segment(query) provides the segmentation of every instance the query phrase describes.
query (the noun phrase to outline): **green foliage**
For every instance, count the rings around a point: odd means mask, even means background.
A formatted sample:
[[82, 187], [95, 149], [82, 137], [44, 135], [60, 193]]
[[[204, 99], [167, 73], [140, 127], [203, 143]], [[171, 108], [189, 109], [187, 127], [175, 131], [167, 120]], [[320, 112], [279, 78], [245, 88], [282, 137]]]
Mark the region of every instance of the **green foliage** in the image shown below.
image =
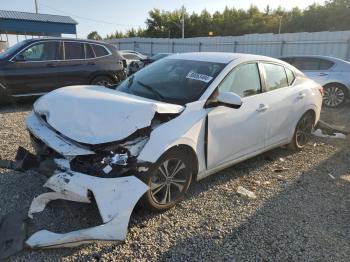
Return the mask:
[[94, 32], [89, 33], [87, 37], [88, 39], [97, 40], [102, 40], [102, 38], [98, 33], [97, 31], [92, 31]]
[[[262, 11], [252, 4], [247, 10], [226, 7], [222, 12], [217, 12], [210, 14], [205, 8], [200, 14], [194, 13], [190, 14], [184, 9], [185, 25], [185, 37], [191, 37], [208, 36], [208, 32], [213, 32], [214, 36], [231, 36], [255, 33], [278, 33], [280, 22], [281, 20], [281, 33], [300, 32], [333, 31], [350, 29], [350, 0], [329, 0], [323, 5], [313, 4], [303, 10], [296, 7], [289, 11], [287, 11], [281, 7], [272, 10], [269, 5]], [[107, 38], [136, 37], [134, 36], [144, 37], [177, 38], [181, 37], [181, 26], [182, 10], [168, 11], [162, 11], [158, 9], [154, 9], [149, 12], [149, 16], [146, 21], [146, 29], [131, 29], [125, 33], [119, 32], [107, 36]]]

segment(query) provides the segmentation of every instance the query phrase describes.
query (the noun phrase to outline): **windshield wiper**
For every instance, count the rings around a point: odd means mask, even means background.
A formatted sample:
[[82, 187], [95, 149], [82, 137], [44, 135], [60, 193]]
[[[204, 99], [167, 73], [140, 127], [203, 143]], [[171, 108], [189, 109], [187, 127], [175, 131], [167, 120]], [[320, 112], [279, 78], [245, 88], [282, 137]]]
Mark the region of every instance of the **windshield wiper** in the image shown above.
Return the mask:
[[165, 98], [165, 97], [152, 87], [143, 83], [139, 81], [137, 81], [137, 83], [153, 93], [154, 94], [159, 98], [162, 100], [166, 99]]

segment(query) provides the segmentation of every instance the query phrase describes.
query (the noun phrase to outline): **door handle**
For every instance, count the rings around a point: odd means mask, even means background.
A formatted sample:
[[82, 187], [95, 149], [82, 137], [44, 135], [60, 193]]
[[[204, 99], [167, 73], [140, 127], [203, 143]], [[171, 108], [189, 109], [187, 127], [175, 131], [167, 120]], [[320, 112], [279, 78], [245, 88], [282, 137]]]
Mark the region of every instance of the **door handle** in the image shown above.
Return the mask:
[[299, 93], [298, 97], [299, 99], [303, 99], [306, 95], [305, 93]]
[[258, 109], [255, 110], [258, 112], [266, 112], [264, 111], [268, 110], [269, 106], [268, 105], [260, 104]]
[[327, 76], [329, 74], [327, 73], [319, 73], [319, 76]]
[[57, 65], [52, 63], [50, 63], [45, 66], [52, 68], [58, 67], [57, 66]]

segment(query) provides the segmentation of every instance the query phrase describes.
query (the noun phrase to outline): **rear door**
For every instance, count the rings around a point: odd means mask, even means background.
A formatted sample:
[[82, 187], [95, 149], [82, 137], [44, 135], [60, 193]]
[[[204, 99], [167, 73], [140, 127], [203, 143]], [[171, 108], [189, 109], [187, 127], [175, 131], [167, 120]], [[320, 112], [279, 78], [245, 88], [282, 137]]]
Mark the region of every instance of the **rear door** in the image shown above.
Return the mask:
[[85, 46], [83, 42], [73, 41], [64, 41], [64, 60], [60, 61], [58, 67], [58, 76], [60, 87], [68, 86], [72, 85], [89, 84], [89, 67], [86, 60], [85, 55]]
[[328, 77], [329, 78], [332, 71], [333, 65], [334, 67], [334, 62], [324, 59], [317, 58], [311, 57], [297, 57], [294, 61], [294, 66], [305, 73], [306, 75], [321, 85], [324, 85], [327, 81]]
[[57, 77], [57, 67], [58, 61], [63, 57], [62, 47], [60, 41], [45, 41], [41, 42], [38, 42], [31, 45], [16, 55], [3, 69], [6, 76], [6, 84], [11, 91], [12, 95], [16, 96], [37, 94], [46, 93], [58, 87], [59, 85]]
[[264, 72], [265, 84], [265, 94], [264, 101], [269, 107], [266, 114], [266, 131], [265, 139], [266, 147], [268, 147], [282, 143], [287, 141], [288, 142], [291, 138], [294, 132], [295, 123], [297, 122], [305, 107], [305, 99], [307, 94], [307, 90], [303, 86], [295, 82], [295, 77], [292, 71], [282, 65], [268, 62], [260, 62], [260, 69]]

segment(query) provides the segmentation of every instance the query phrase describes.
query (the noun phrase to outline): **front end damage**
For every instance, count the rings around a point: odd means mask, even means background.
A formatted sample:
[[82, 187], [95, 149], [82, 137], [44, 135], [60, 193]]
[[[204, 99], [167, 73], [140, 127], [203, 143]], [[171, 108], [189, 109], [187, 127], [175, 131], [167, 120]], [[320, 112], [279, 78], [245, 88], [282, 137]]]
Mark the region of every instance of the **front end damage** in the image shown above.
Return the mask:
[[[149, 187], [139, 178], [150, 168], [150, 163], [138, 161], [137, 156], [149, 139], [147, 130], [143, 130], [122, 141], [95, 146], [89, 146], [77, 143], [58, 133], [36, 114], [32, 112], [27, 118], [26, 123], [37, 155], [32, 154], [23, 148], [19, 148], [15, 161], [0, 160], [0, 167], [22, 171], [35, 170], [49, 178], [43, 186], [51, 190], [34, 198], [29, 208], [27, 216], [9, 215], [0, 220], [0, 259], [5, 258], [25, 248], [44, 248], [71, 247], [94, 241], [123, 241], [126, 237], [130, 216], [137, 202]], [[85, 203], [91, 203], [93, 199], [96, 204], [103, 223], [102, 225], [66, 233], [56, 233], [45, 230], [39, 231], [28, 237], [25, 229], [35, 213], [42, 212], [49, 202], [55, 200], [64, 200]]]

